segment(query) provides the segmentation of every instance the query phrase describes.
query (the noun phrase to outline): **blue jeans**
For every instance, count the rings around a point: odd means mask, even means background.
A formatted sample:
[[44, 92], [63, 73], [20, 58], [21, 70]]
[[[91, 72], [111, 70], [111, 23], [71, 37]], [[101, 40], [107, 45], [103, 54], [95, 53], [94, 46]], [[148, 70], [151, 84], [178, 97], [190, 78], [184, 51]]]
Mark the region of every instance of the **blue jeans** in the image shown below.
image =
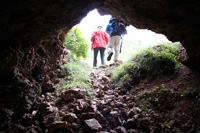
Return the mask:
[[97, 61], [98, 51], [100, 51], [101, 58], [101, 62], [103, 66], [105, 63], [105, 48], [101, 47], [96, 47], [98, 48], [94, 48], [94, 54], [93, 67], [97, 67]]

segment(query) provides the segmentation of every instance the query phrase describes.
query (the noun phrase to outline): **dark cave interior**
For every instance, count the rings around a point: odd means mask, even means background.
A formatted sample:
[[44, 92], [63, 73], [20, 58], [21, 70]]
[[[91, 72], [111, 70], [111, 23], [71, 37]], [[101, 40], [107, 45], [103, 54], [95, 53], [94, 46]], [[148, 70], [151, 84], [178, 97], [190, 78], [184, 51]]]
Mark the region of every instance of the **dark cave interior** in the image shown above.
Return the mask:
[[[12, 110], [16, 119], [22, 116], [26, 112], [35, 109], [40, 102], [39, 98], [37, 97], [46, 92], [53, 90], [56, 83], [58, 83], [58, 78], [60, 74], [60, 65], [62, 62], [64, 52], [62, 44], [64, 36], [73, 25], [77, 24], [86, 16], [88, 12], [96, 8], [101, 15], [108, 14], [122, 19], [139, 29], [147, 29], [166, 35], [169, 40], [174, 41], [180, 41], [187, 51], [189, 58], [184, 63], [198, 72], [200, 71], [200, 42], [199, 38], [200, 34], [200, 29], [199, 25], [200, 21], [199, 17], [200, 9], [200, 1], [175, 0], [142, 0], [144, 1], [138, 0], [98, 0], [94, 1], [90, 0], [50, 0], [24, 0], [20, 1], [8, 0], [6, 1], [2, 1], [0, 5], [0, 14], [1, 18], [0, 23], [0, 64], [1, 62], [0, 70], [1, 76], [0, 87], [1, 91], [0, 96], [0, 107], [3, 108]], [[2, 118], [1, 121], [5, 121]]]

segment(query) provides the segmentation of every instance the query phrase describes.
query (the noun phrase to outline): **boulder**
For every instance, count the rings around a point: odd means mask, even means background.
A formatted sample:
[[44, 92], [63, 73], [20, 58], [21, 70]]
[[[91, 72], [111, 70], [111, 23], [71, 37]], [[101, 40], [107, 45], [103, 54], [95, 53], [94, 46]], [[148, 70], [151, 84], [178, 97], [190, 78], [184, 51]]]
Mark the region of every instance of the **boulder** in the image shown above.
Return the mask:
[[73, 113], [67, 113], [63, 118], [63, 120], [70, 122], [70, 123], [78, 121], [77, 120], [77, 116]]
[[140, 133], [138, 130], [134, 129], [130, 129], [129, 128], [128, 133]]
[[92, 118], [92, 119], [85, 120], [84, 122], [87, 128], [87, 131], [90, 132], [97, 132], [102, 130], [102, 127], [96, 119]]
[[128, 117], [131, 118], [135, 115], [136, 115], [142, 111], [139, 107], [133, 107], [128, 113]]
[[65, 90], [61, 92], [61, 96], [64, 100], [69, 101], [75, 98], [77, 99], [81, 99], [85, 98], [85, 90], [84, 90], [77, 88], [71, 88], [66, 90]]
[[127, 133], [127, 131], [124, 127], [120, 126], [119, 126], [114, 130], [118, 133]]
[[101, 112], [101, 114], [106, 115], [110, 113], [112, 109], [109, 105], [108, 107], [104, 108]]
[[67, 122], [60, 121], [56, 121], [52, 123], [48, 128], [48, 133], [55, 133], [53, 132], [57, 130], [64, 131], [68, 131], [68, 126]]

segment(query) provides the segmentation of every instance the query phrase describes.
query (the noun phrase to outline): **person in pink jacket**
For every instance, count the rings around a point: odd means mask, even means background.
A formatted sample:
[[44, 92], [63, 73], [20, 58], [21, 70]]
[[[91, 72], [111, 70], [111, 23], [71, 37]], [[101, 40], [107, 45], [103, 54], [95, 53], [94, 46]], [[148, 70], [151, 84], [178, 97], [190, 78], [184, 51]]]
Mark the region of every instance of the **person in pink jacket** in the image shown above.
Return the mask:
[[92, 41], [91, 49], [94, 50], [94, 54], [93, 67], [97, 67], [97, 59], [98, 51], [100, 51], [101, 59], [101, 64], [103, 65], [107, 64], [105, 62], [105, 55], [106, 45], [108, 45], [108, 42], [109, 38], [106, 32], [105, 32], [101, 30], [102, 28], [103, 27], [99, 26], [97, 27], [97, 31], [94, 31], [91, 36], [91, 43]]

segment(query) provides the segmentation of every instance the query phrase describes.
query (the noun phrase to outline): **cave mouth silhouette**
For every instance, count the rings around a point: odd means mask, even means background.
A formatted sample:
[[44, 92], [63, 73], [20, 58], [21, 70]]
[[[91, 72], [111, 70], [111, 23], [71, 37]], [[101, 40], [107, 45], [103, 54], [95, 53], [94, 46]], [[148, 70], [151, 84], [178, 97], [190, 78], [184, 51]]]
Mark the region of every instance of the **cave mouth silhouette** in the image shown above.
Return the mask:
[[[161, 34], [158, 34], [152, 31], [145, 29], [138, 29], [136, 28], [132, 25], [131, 25], [126, 28], [128, 32], [126, 35], [124, 35], [122, 39], [124, 43], [123, 44], [124, 47], [134, 47], [131, 45], [135, 45], [138, 46], [134, 49], [134, 53], [140, 47], [147, 47], [151, 45], [155, 45], [163, 43], [168, 43], [172, 42], [168, 40], [165, 35]], [[75, 26], [79, 28], [82, 33], [83, 37], [88, 40], [90, 45], [91, 45], [91, 40], [90, 42], [91, 35], [96, 29], [99, 25], [103, 27], [101, 31], [105, 31], [107, 25], [109, 21], [112, 16], [107, 14], [105, 15], [100, 15], [97, 9], [95, 9], [90, 11], [89, 11], [87, 15], [83, 18], [79, 24], [75, 25]], [[121, 60], [125, 61], [130, 57], [133, 52], [129, 51], [126, 50], [126, 51], [120, 53], [120, 56]], [[88, 56], [87, 62], [92, 68], [93, 54], [93, 50], [92, 52], [89, 48], [88, 52], [89, 58]], [[100, 58], [100, 54], [98, 54], [99, 57], [97, 58], [98, 62], [98, 66], [102, 65], [101, 64]], [[113, 63], [112, 59], [111, 61], [107, 61], [107, 64]], [[108, 56], [106, 51], [106, 57]]]

